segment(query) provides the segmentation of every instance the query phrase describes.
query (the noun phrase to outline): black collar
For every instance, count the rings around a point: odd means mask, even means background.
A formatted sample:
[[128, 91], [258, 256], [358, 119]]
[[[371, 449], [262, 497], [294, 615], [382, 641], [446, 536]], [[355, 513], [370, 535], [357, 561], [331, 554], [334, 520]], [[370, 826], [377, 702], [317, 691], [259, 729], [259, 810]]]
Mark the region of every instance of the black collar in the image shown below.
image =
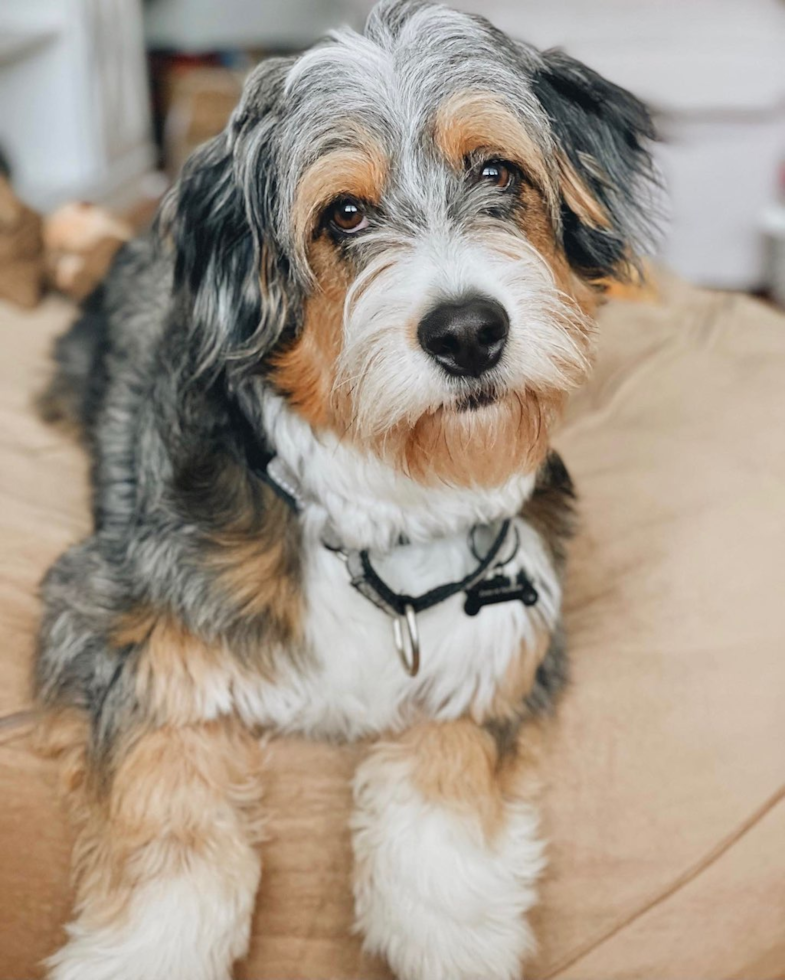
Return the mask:
[[[464, 610], [467, 615], [476, 615], [483, 606], [517, 600], [530, 607], [538, 601], [538, 592], [523, 571], [513, 579], [503, 574], [503, 566], [510, 562], [518, 551], [518, 536], [510, 518], [485, 527], [492, 533], [492, 542], [480, 558], [472, 546], [478, 564], [462, 579], [443, 584], [419, 595], [396, 592], [381, 578], [372, 565], [368, 550], [345, 549], [332, 541], [324, 541], [325, 546], [346, 563], [351, 585], [367, 599], [392, 618], [396, 646], [409, 675], [414, 676], [419, 672], [420, 648], [416, 615], [462, 592], [467, 594]], [[295, 476], [277, 455], [260, 442], [247, 418], [238, 405], [231, 400], [230, 418], [234, 431], [239, 438], [248, 467], [254, 475], [265, 483], [298, 515], [306, 505], [304, 495]], [[515, 539], [513, 550], [502, 561], [494, 565], [512, 531]], [[471, 542], [481, 526], [475, 524], [469, 535]], [[498, 574], [488, 577], [489, 570], [499, 568]]]

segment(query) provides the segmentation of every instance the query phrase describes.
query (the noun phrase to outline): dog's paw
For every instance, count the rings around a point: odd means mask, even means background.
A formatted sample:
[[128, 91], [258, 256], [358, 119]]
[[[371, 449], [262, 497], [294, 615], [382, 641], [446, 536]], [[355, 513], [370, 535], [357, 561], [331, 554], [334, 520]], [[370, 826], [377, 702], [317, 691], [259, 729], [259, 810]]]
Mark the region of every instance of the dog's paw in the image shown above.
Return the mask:
[[357, 928], [364, 934], [366, 950], [384, 956], [402, 980], [519, 980], [524, 959], [534, 950], [534, 940], [524, 914], [536, 900], [534, 883], [543, 866], [542, 846], [537, 837], [537, 818], [531, 807], [510, 805], [504, 823], [491, 838], [471, 814], [426, 802], [406, 780], [378, 780], [372, 769], [361, 768], [355, 784], [357, 808], [353, 822], [355, 862], [355, 904]]
[[252, 891], [248, 902], [239, 906], [231, 891], [218, 889], [206, 878], [193, 874], [156, 880], [134, 891], [125, 906], [108, 914], [83, 915], [68, 927], [69, 942], [46, 962], [48, 980], [230, 980], [234, 961], [246, 952], [249, 938]]

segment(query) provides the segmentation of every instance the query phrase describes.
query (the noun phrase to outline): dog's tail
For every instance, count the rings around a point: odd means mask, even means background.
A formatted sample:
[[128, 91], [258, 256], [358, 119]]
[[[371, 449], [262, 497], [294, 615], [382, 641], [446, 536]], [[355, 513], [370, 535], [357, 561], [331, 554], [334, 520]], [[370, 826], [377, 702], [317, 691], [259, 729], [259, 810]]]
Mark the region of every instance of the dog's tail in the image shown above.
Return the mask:
[[36, 405], [40, 416], [47, 422], [60, 425], [86, 438], [91, 430], [105, 381], [104, 355], [107, 342], [107, 321], [104, 309], [104, 286], [100, 285], [83, 303], [81, 312], [68, 331], [56, 340], [53, 353], [55, 369], [48, 386], [37, 396]]

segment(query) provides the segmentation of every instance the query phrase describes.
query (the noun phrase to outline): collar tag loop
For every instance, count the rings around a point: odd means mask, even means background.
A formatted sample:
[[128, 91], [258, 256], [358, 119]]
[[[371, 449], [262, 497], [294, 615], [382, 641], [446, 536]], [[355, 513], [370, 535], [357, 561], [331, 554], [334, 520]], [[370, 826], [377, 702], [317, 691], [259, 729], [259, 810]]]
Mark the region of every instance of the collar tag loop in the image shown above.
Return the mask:
[[395, 615], [392, 620], [395, 645], [407, 674], [411, 677], [417, 676], [420, 666], [420, 644], [416, 613], [411, 603], [405, 603], [403, 615]]

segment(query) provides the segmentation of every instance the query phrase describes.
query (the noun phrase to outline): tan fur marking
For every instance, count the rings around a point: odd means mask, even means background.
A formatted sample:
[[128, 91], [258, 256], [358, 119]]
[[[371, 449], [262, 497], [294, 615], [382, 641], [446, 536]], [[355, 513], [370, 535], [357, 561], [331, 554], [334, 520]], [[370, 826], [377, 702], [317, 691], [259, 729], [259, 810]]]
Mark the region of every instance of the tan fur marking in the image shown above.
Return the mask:
[[283, 572], [287, 563], [286, 542], [282, 540], [260, 541], [251, 538], [225, 540], [222, 547], [207, 559], [207, 563], [219, 572], [218, 579], [232, 599], [238, 611], [247, 616], [258, 616], [269, 615], [295, 640], [300, 636], [302, 623], [301, 597], [290, 576]]
[[539, 189], [527, 183], [523, 183], [520, 190], [520, 196], [523, 206], [520, 211], [519, 224], [527, 240], [548, 263], [554, 272], [554, 276], [559, 280], [560, 264], [559, 260], [564, 256], [558, 244], [555, 231], [544, 196]]
[[505, 754], [498, 765], [498, 775], [500, 790], [505, 799], [533, 803], [537, 801], [542, 790], [541, 763], [544, 729], [543, 722], [535, 721], [522, 726], [515, 741], [514, 750]]
[[492, 405], [465, 412], [441, 408], [419, 419], [413, 428], [403, 427], [380, 438], [375, 450], [419, 482], [436, 484], [442, 482], [463, 486], [491, 487], [499, 485], [514, 474], [537, 467], [548, 451], [548, 427], [559, 414], [564, 396], [562, 392], [532, 392], [510, 393]]
[[308, 251], [308, 260], [316, 280], [316, 292], [305, 301], [303, 329], [296, 343], [283, 352], [273, 361], [272, 376], [276, 385], [288, 395], [291, 404], [313, 427], [338, 427], [332, 395], [335, 378], [336, 363], [342, 347], [344, 302], [351, 282], [349, 271], [340, 260], [334, 247], [323, 237], [313, 242]]
[[444, 103], [437, 116], [434, 134], [436, 144], [455, 169], [462, 169], [466, 157], [479, 151], [487, 151], [489, 155], [497, 155], [518, 165], [526, 176], [535, 182], [546, 196], [551, 208], [555, 209], [557, 204], [552, 181], [540, 149], [525, 129], [519, 118], [496, 96], [488, 92], [466, 91], [458, 93]]
[[204, 702], [213, 688], [218, 689], [229, 687], [240, 678], [241, 669], [235, 658], [219, 644], [210, 645], [196, 638], [169, 616], [161, 616], [154, 625], [141, 652], [136, 675], [136, 687], [137, 695], [147, 717], [156, 724], [184, 724], [195, 723], [204, 719]]
[[139, 646], [147, 641], [156, 624], [157, 618], [155, 611], [146, 605], [140, 605], [119, 616], [116, 624], [109, 637], [111, 644], [116, 648], [121, 649], [128, 646]]
[[455, 807], [465, 813], [475, 814], [479, 820], [487, 839], [492, 840], [500, 831], [505, 817], [504, 802], [497, 779], [497, 752], [492, 736], [468, 719], [445, 723], [426, 723], [414, 726], [402, 735], [393, 751], [411, 754], [412, 781], [424, 798], [432, 803]]
[[332, 398], [336, 362], [341, 350], [344, 302], [351, 283], [351, 276], [333, 244], [324, 236], [311, 239], [318, 213], [337, 196], [350, 195], [369, 202], [379, 202], [388, 172], [388, 162], [380, 149], [364, 137], [364, 148], [337, 150], [320, 158], [305, 172], [298, 185], [293, 213], [296, 238], [314, 278], [316, 288], [305, 303], [303, 328], [297, 342], [279, 355], [273, 364], [273, 380], [288, 395], [293, 406], [312, 426], [342, 429], [335, 414]]
[[380, 745], [376, 751], [377, 757], [394, 765], [404, 759], [408, 761], [412, 783], [427, 801], [434, 804], [453, 808], [461, 814], [473, 816], [478, 819], [487, 841], [492, 842], [503, 829], [509, 802], [532, 802], [539, 791], [539, 781], [534, 770], [539, 740], [537, 725], [528, 725], [519, 736], [517, 750], [500, 759], [494, 737], [469, 718], [444, 723], [426, 722], [415, 725], [395, 740]]
[[374, 203], [380, 199], [388, 171], [388, 162], [382, 151], [363, 134], [358, 134], [358, 140], [362, 140], [363, 147], [339, 149], [326, 154], [314, 162], [301, 177], [296, 190], [292, 218], [296, 239], [304, 253], [320, 211], [334, 199], [342, 195], [349, 195]]
[[[588, 353], [591, 347], [593, 321], [599, 299], [597, 292], [574, 272], [556, 236], [546, 200], [539, 189], [528, 184], [521, 186], [521, 201], [523, 205], [518, 222], [527, 242], [540, 254], [552, 272], [554, 281], [564, 295], [569, 297], [574, 301], [576, 308], [588, 318], [588, 322], [565, 321], [564, 328], [577, 336], [581, 347]], [[513, 259], [517, 258], [505, 236], [488, 232], [486, 236], [488, 245], [496, 251]], [[576, 376], [572, 382], [579, 383], [584, 378]]]
[[564, 199], [573, 212], [588, 226], [594, 228], [608, 228], [610, 223], [607, 214], [602, 206], [591, 193], [581, 179], [569, 161], [563, 154], [559, 153], [557, 159], [559, 168], [561, 189]]
[[55, 716], [48, 722], [50, 753], [60, 757], [69, 807], [78, 833], [74, 857], [80, 925], [90, 930], [121, 922], [136, 887], [161, 876], [188, 872], [190, 860], [203, 855], [223, 874], [236, 874], [238, 882], [249, 871], [248, 850], [262, 837], [260, 792], [263, 757], [258, 742], [237, 723], [230, 720], [180, 728], [163, 727], [151, 732], [137, 731], [128, 741], [112, 773], [108, 795], [101, 796], [88, 786], [86, 755], [86, 724], [76, 725], [72, 717]]
[[[136, 691], [147, 718], [154, 724], [174, 723], [181, 724], [195, 723], [209, 716], [219, 692], [247, 683], [248, 677], [241, 661], [224, 643], [207, 641], [193, 634], [171, 614], [142, 605], [123, 614], [109, 637], [116, 649], [131, 646], [138, 648]], [[217, 583], [241, 617], [269, 617], [295, 649], [302, 627], [301, 595], [288, 550], [292, 546], [282, 527], [288, 516], [285, 504], [270, 493], [264, 526], [249, 524], [250, 516], [238, 515], [236, 523], [214, 537], [204, 560], [216, 575]], [[272, 678], [274, 671], [270, 650], [261, 645], [254, 652], [254, 672]], [[276, 527], [276, 533], [269, 533], [269, 527]]]
[[37, 751], [46, 758], [57, 759], [61, 793], [77, 798], [86, 791], [86, 778], [87, 768], [86, 759], [89, 736], [89, 721], [86, 714], [76, 709], [59, 709], [46, 711], [42, 716], [34, 737], [34, 744]]
[[248, 501], [243, 508], [238, 503], [238, 511], [230, 524], [211, 535], [204, 562], [216, 575], [217, 583], [240, 617], [269, 617], [294, 644], [300, 636], [302, 627], [302, 602], [296, 566], [298, 552], [293, 539], [292, 518], [286, 503], [265, 487], [261, 521]]

